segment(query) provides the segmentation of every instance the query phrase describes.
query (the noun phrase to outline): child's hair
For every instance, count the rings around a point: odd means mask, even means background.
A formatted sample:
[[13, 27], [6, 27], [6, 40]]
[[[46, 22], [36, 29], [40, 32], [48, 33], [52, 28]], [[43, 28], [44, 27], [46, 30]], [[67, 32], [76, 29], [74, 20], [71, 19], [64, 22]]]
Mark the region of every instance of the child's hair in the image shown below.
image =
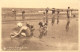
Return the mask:
[[28, 24], [25, 25], [28, 27], [30, 27], [30, 25]]
[[47, 25], [47, 23], [44, 24]]
[[31, 25], [31, 28], [33, 28], [33, 25]]
[[43, 26], [42, 22], [39, 22], [40, 27], [44, 27]]

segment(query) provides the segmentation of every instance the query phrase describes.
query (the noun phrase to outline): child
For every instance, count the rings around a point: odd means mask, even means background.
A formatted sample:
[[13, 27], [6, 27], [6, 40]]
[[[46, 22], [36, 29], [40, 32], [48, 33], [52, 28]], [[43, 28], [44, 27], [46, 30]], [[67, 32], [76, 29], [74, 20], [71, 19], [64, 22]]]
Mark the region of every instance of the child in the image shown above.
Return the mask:
[[39, 31], [40, 33], [39, 38], [42, 38], [43, 34], [43, 23], [41, 22], [39, 22], [39, 27], [40, 25]]
[[22, 26], [22, 23], [18, 22], [20, 23], [17, 23], [17, 27], [15, 29], [14, 27], [11, 34], [10, 32], [10, 37], [13, 38], [17, 36], [18, 37], [19, 37], [18, 33]]
[[39, 30], [40, 34], [39, 38], [42, 38], [43, 35], [47, 35], [47, 23], [43, 23], [41, 22], [39, 23], [40, 27]]
[[67, 19], [66, 30], [67, 32], [69, 30], [70, 20], [71, 15], [70, 12], [70, 7], [68, 7], [67, 14]]
[[30, 28], [31, 34], [30, 36], [32, 37], [33, 35], [34, 30], [35, 30], [33, 25], [32, 24]]
[[55, 8], [52, 8], [52, 26], [54, 24], [55, 20]]
[[30, 34], [31, 38], [33, 35], [34, 30], [35, 30], [33, 25], [26, 24], [27, 27], [29, 27], [31, 33]]
[[48, 23], [45, 23], [43, 27], [44, 35], [47, 35], [47, 29], [48, 31], [47, 24]]
[[11, 38], [23, 36], [27, 37], [30, 36], [30, 31], [28, 27], [26, 26], [22, 26], [22, 23], [18, 23], [16, 28], [14, 28], [14, 32], [13, 32], [9, 35], [11, 35]]

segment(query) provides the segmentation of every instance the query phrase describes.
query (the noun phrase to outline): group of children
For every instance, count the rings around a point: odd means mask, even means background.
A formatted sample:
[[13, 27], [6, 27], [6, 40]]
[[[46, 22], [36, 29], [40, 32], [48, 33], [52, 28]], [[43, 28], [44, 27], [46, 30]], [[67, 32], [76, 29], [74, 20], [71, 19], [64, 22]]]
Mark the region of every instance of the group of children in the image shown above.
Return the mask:
[[[12, 38], [22, 36], [28, 37], [32, 37], [33, 35], [34, 30], [35, 30], [33, 25], [27, 24], [27, 22], [25, 26], [22, 25], [22, 23], [17, 23], [17, 27], [12, 30], [15, 31], [10, 34], [11, 39]], [[43, 22], [39, 22], [39, 24], [37, 24], [41, 27], [39, 27], [39, 31], [40, 33], [39, 38], [41, 38], [46, 35], [47, 35], [48, 27], [47, 29], [48, 22], [48, 18], [49, 17], [45, 16], [44, 15]], [[70, 18], [70, 13], [69, 15], [70, 11], [70, 7], [68, 7], [67, 14], [67, 19], [66, 30], [68, 31], [69, 30]], [[55, 8], [53, 8], [52, 11], [52, 26], [54, 24], [55, 20]], [[57, 11], [58, 12], [57, 15], [58, 13], [57, 21], [57, 25], [59, 22], [59, 11]], [[42, 14], [46, 15], [48, 14], [48, 8], [47, 8], [45, 13]]]
[[[19, 37], [17, 38], [22, 37], [32, 37], [34, 33], [35, 28], [34, 27], [34, 26], [29, 24], [23, 25], [20, 21], [18, 24], [17, 22], [17, 27], [15, 29], [14, 27], [11, 34], [10, 32], [10, 37], [12, 38]], [[44, 36], [42, 35], [47, 35], [47, 23], [39, 22], [39, 27], [40, 25], [39, 30], [40, 33], [39, 38], [42, 38]]]

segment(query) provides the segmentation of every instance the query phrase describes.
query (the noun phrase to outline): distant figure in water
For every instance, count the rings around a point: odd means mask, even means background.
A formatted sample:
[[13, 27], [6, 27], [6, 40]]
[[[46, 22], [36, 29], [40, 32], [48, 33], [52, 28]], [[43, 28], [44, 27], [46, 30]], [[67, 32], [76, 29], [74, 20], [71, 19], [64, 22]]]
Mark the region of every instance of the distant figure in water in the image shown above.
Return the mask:
[[67, 19], [66, 30], [67, 32], [69, 30], [70, 20], [71, 15], [70, 8], [71, 7], [68, 7], [67, 14]]
[[47, 26], [48, 24], [48, 16], [49, 8], [48, 7], [45, 9], [46, 13], [45, 14]]
[[55, 8], [52, 8], [52, 26], [54, 24], [55, 20]]
[[59, 15], [60, 11], [57, 11], [57, 25], [59, 22]]
[[22, 20], [25, 20], [25, 11], [22, 11]]
[[47, 13], [43, 12], [43, 16], [44, 14], [43, 18], [43, 22], [46, 23], [46, 14]]

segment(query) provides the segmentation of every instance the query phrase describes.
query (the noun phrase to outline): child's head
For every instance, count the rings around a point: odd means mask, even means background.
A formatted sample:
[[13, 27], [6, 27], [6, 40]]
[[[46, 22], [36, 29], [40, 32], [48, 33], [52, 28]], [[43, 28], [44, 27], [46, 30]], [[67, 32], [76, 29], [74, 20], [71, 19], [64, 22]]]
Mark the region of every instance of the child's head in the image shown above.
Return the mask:
[[44, 24], [47, 25], [47, 23]]
[[18, 22], [17, 25], [18, 27], [22, 27], [22, 23], [20, 22]]
[[33, 28], [33, 25], [31, 25], [31, 28]]
[[41, 22], [39, 22], [40, 27], [43, 27], [43, 23]]
[[28, 27], [30, 27], [30, 25], [28, 24], [25, 25]]

